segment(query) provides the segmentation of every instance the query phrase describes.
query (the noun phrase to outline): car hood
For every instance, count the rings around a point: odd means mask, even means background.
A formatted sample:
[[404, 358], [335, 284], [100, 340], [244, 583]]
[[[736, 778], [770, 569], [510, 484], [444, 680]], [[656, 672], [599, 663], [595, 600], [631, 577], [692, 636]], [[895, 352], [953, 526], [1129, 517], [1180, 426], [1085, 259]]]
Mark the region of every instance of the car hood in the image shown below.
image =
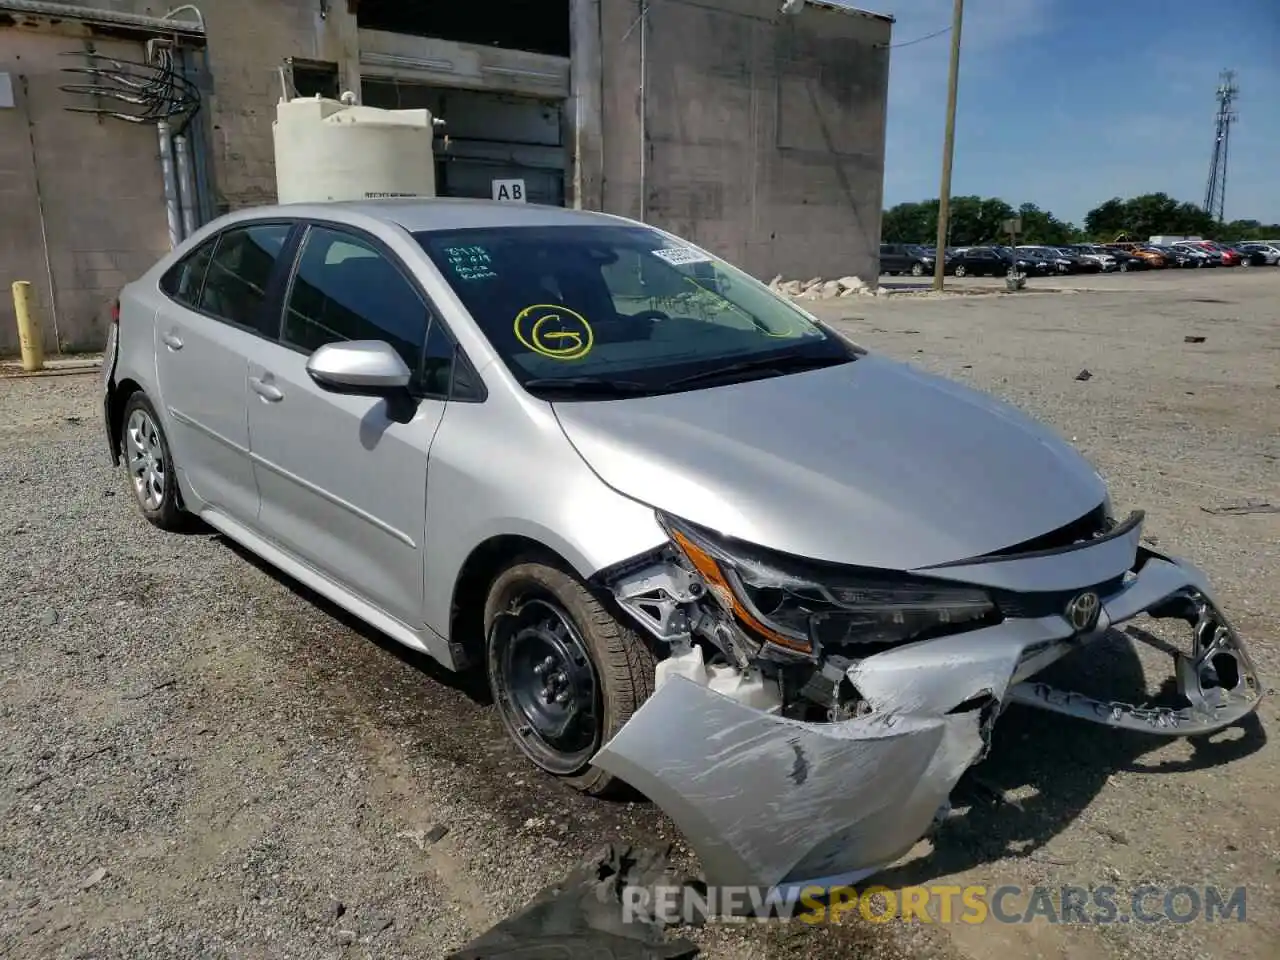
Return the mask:
[[854, 362], [796, 374], [680, 393], [622, 400], [557, 402], [553, 406], [568, 440], [603, 481], [626, 496], [721, 533], [790, 554], [837, 563], [903, 570], [974, 557], [1018, 544], [1080, 518], [1105, 500], [1105, 485], [1088, 461], [1046, 428], [1010, 406], [965, 387], [873, 354]]

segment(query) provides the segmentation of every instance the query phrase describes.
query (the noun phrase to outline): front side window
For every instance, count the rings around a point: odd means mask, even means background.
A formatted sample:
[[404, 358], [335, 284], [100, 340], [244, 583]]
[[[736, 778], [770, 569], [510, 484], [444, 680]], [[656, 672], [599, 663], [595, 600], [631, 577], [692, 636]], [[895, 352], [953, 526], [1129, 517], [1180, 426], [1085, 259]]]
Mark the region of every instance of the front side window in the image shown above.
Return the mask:
[[268, 297], [268, 286], [277, 261], [292, 228], [290, 224], [270, 223], [232, 228], [220, 234], [197, 303], [197, 308], [213, 316], [240, 326], [256, 329], [264, 327], [262, 312]]
[[425, 232], [415, 236], [515, 376], [533, 392], [569, 381], [623, 384], [637, 392], [667, 392], [729, 367], [764, 369], [776, 358], [779, 372], [854, 360], [859, 352], [806, 318], [804, 314], [740, 271], [722, 261], [644, 226], [508, 227]]
[[[411, 371], [420, 372], [430, 313], [413, 285], [383, 252], [359, 236], [315, 225], [308, 232], [288, 298], [282, 334], [284, 343], [311, 352], [334, 341], [365, 340], [384, 340], [397, 350]], [[447, 383], [447, 374], [440, 372], [437, 357], [432, 368], [432, 377]]]

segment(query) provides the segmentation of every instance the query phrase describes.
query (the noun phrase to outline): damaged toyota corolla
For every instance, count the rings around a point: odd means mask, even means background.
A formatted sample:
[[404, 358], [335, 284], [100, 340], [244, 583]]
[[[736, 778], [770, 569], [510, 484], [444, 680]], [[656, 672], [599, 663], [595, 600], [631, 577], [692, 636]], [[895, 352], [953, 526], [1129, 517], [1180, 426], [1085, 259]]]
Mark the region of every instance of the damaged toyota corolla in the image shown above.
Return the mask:
[[[213, 222], [123, 292], [104, 368], [107, 438], [146, 518], [167, 529], [193, 514], [396, 639], [456, 669], [484, 663], [500, 716], [518, 747], [539, 767], [597, 795], [624, 781], [653, 800], [683, 829], [712, 883], [786, 884], [863, 876], [898, 858], [931, 828], [962, 773], [984, 755], [1001, 712], [1014, 702], [1158, 736], [1200, 734], [1227, 726], [1255, 709], [1262, 689], [1246, 650], [1196, 567], [1142, 545], [1142, 514], [1114, 517], [1103, 479], [1084, 458], [1046, 428], [997, 400], [868, 351], [710, 253], [653, 227], [603, 215], [522, 205], [435, 201], [268, 207]], [[1162, 708], [1101, 701], [1044, 686], [1037, 674], [1139, 614], [1185, 622], [1187, 641], [1171, 663], [1182, 703]]]

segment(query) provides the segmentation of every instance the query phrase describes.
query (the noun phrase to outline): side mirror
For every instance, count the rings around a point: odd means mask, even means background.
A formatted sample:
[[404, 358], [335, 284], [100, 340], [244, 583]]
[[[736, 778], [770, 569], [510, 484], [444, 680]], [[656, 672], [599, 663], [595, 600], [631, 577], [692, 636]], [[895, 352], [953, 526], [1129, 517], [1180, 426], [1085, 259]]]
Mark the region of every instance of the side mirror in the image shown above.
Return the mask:
[[307, 372], [318, 385], [333, 392], [380, 396], [406, 388], [411, 380], [411, 372], [399, 354], [387, 342], [370, 340], [337, 342], [322, 346], [311, 355], [306, 364]]

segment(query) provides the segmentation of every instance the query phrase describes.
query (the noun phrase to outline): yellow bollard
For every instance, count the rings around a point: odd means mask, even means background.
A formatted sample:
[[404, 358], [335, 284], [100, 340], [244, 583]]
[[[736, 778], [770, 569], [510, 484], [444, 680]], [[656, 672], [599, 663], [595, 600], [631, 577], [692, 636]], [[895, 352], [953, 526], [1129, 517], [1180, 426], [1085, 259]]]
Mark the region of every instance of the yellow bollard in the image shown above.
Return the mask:
[[44, 357], [41, 331], [38, 317], [32, 307], [30, 294], [31, 284], [27, 281], [15, 281], [12, 285], [12, 292], [18, 328], [23, 371], [33, 372], [42, 370]]

